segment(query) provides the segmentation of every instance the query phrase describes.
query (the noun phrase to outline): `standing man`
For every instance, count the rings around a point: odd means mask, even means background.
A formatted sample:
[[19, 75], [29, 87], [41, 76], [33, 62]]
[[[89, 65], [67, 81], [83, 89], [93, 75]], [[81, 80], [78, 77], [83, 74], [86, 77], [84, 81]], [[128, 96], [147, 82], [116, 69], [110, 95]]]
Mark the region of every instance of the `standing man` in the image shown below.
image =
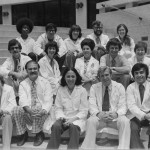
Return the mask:
[[26, 69], [28, 74], [28, 78], [21, 82], [19, 88], [19, 95], [20, 97], [19, 106], [14, 109], [13, 114], [15, 125], [16, 125], [17, 135], [19, 135], [19, 140], [17, 144], [19, 146], [23, 146], [26, 141], [28, 137], [27, 126], [25, 125], [28, 125], [32, 127], [32, 133], [36, 134], [34, 142], [34, 146], [38, 146], [41, 145], [44, 139], [44, 133], [42, 132], [43, 126], [44, 123], [47, 117], [52, 105], [53, 100], [52, 97], [52, 90], [50, 85], [48, 81], [42, 77], [38, 75], [39, 73], [39, 66], [36, 61], [30, 60], [26, 65]]
[[9, 41], [8, 45], [8, 49], [11, 55], [10, 57], [6, 59], [6, 61], [2, 64], [0, 74], [6, 79], [6, 83], [12, 86], [13, 86], [15, 93], [17, 101], [18, 101], [18, 93], [19, 83], [28, 76], [27, 75], [25, 68], [25, 64], [30, 60], [31, 60], [31, 58], [27, 56], [21, 54], [22, 47], [20, 43], [15, 39], [13, 39]]
[[[149, 123], [150, 121], [150, 82], [147, 81], [147, 78], [149, 74], [148, 66], [146, 64], [140, 63], [138, 63], [134, 65], [132, 69], [132, 74], [135, 82], [131, 84], [128, 86], [126, 94], [127, 94], [127, 103], [129, 111], [128, 116], [129, 120], [130, 118], [131, 126], [131, 147], [129, 148], [138, 149], [142, 149], [145, 147], [140, 139], [140, 130], [142, 126], [148, 126], [150, 127]], [[149, 137], [148, 148], [150, 148], [150, 135]]]
[[50, 41], [55, 41], [57, 43], [59, 50], [58, 54], [56, 58], [56, 60], [57, 60], [60, 67], [60, 71], [65, 59], [65, 55], [67, 52], [67, 50], [65, 44], [63, 40], [60, 36], [56, 34], [57, 30], [57, 27], [52, 23], [48, 23], [45, 28], [46, 32], [39, 36], [36, 42], [35, 43], [35, 48], [34, 46], [35, 52], [39, 55], [39, 59], [46, 55], [44, 51], [45, 49], [45, 45]]
[[88, 38], [92, 39], [95, 43], [95, 47], [93, 52], [93, 56], [99, 61], [101, 60], [99, 60], [102, 55], [106, 54], [106, 45], [109, 40], [109, 37], [107, 35], [103, 34], [103, 26], [102, 22], [101, 22], [97, 20], [92, 23], [93, 33], [89, 35], [87, 35], [87, 39]]
[[130, 80], [130, 65], [127, 59], [123, 56], [119, 55], [119, 51], [121, 50], [121, 45], [120, 41], [116, 38], [111, 38], [113, 39], [110, 39], [106, 46], [106, 48], [108, 52], [109, 53], [101, 57], [100, 63], [100, 67], [109, 66], [111, 68], [112, 72], [112, 80], [114, 80], [118, 82], [123, 84], [125, 88], [126, 89], [129, 84]]
[[98, 77], [101, 78], [101, 82], [94, 84], [91, 88], [90, 92], [89, 105], [90, 113], [91, 117], [87, 120], [87, 124], [86, 135], [84, 140], [81, 146], [82, 149], [96, 149], [96, 145], [95, 143], [96, 137], [96, 133], [97, 129], [101, 129], [105, 127], [109, 127], [114, 128], [119, 130], [119, 144], [118, 149], [129, 149], [130, 143], [130, 123], [129, 119], [125, 116], [127, 110], [126, 103], [125, 89], [122, 84], [116, 82], [112, 80], [111, 81], [112, 74], [112, 70], [108, 67], [103, 67], [102, 69], [101, 67], [98, 73]]

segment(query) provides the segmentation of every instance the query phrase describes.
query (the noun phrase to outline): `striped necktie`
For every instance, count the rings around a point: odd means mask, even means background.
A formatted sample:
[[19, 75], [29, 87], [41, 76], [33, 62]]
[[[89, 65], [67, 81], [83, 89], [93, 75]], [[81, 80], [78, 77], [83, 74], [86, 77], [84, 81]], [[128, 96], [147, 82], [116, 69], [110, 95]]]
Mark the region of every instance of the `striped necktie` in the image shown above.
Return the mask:
[[36, 83], [33, 81], [31, 85], [31, 107], [34, 107], [36, 104], [37, 95], [36, 88]]

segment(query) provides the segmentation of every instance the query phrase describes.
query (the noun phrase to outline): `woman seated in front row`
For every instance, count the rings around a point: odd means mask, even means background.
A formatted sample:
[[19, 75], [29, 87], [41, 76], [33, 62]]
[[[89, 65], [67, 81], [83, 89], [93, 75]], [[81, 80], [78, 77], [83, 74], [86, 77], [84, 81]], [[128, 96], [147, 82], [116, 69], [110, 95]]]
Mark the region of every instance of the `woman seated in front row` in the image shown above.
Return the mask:
[[82, 79], [78, 73], [75, 68], [69, 69], [70, 68], [65, 68], [61, 81], [61, 85], [56, 96], [55, 107], [56, 122], [53, 124], [52, 129], [51, 137], [48, 144], [47, 149], [58, 149], [61, 141], [61, 135], [65, 130], [69, 129], [69, 133], [70, 141], [69, 139], [68, 149], [78, 149], [79, 145], [79, 141], [80, 133], [81, 133], [85, 130], [85, 126], [88, 112], [88, 108], [87, 93], [85, 89], [81, 86], [81, 81]]
[[95, 44], [93, 40], [88, 38], [86, 38], [81, 42], [81, 46], [83, 53], [84, 56], [80, 58], [77, 59], [75, 65], [75, 67], [81, 76], [82, 78], [83, 86], [83, 88], [84, 86], [89, 94], [90, 89], [91, 85], [97, 82], [97, 74], [99, 67], [99, 61], [95, 59], [92, 55], [92, 51], [94, 50]]

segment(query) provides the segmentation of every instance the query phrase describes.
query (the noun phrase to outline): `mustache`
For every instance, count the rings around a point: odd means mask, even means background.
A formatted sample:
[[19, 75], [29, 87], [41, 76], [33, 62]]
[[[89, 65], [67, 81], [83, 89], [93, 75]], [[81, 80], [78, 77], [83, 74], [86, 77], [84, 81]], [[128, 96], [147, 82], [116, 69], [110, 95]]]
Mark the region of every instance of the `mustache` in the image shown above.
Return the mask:
[[37, 72], [31, 72], [30, 75], [37, 74]]

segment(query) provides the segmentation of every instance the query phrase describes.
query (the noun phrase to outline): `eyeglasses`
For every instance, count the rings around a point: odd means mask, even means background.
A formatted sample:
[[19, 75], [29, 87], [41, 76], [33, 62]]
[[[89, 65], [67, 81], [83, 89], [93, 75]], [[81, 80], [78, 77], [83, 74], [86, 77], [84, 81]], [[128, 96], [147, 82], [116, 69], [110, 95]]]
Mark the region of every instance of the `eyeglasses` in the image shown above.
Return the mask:
[[47, 30], [48, 33], [53, 32], [55, 32], [55, 30]]

